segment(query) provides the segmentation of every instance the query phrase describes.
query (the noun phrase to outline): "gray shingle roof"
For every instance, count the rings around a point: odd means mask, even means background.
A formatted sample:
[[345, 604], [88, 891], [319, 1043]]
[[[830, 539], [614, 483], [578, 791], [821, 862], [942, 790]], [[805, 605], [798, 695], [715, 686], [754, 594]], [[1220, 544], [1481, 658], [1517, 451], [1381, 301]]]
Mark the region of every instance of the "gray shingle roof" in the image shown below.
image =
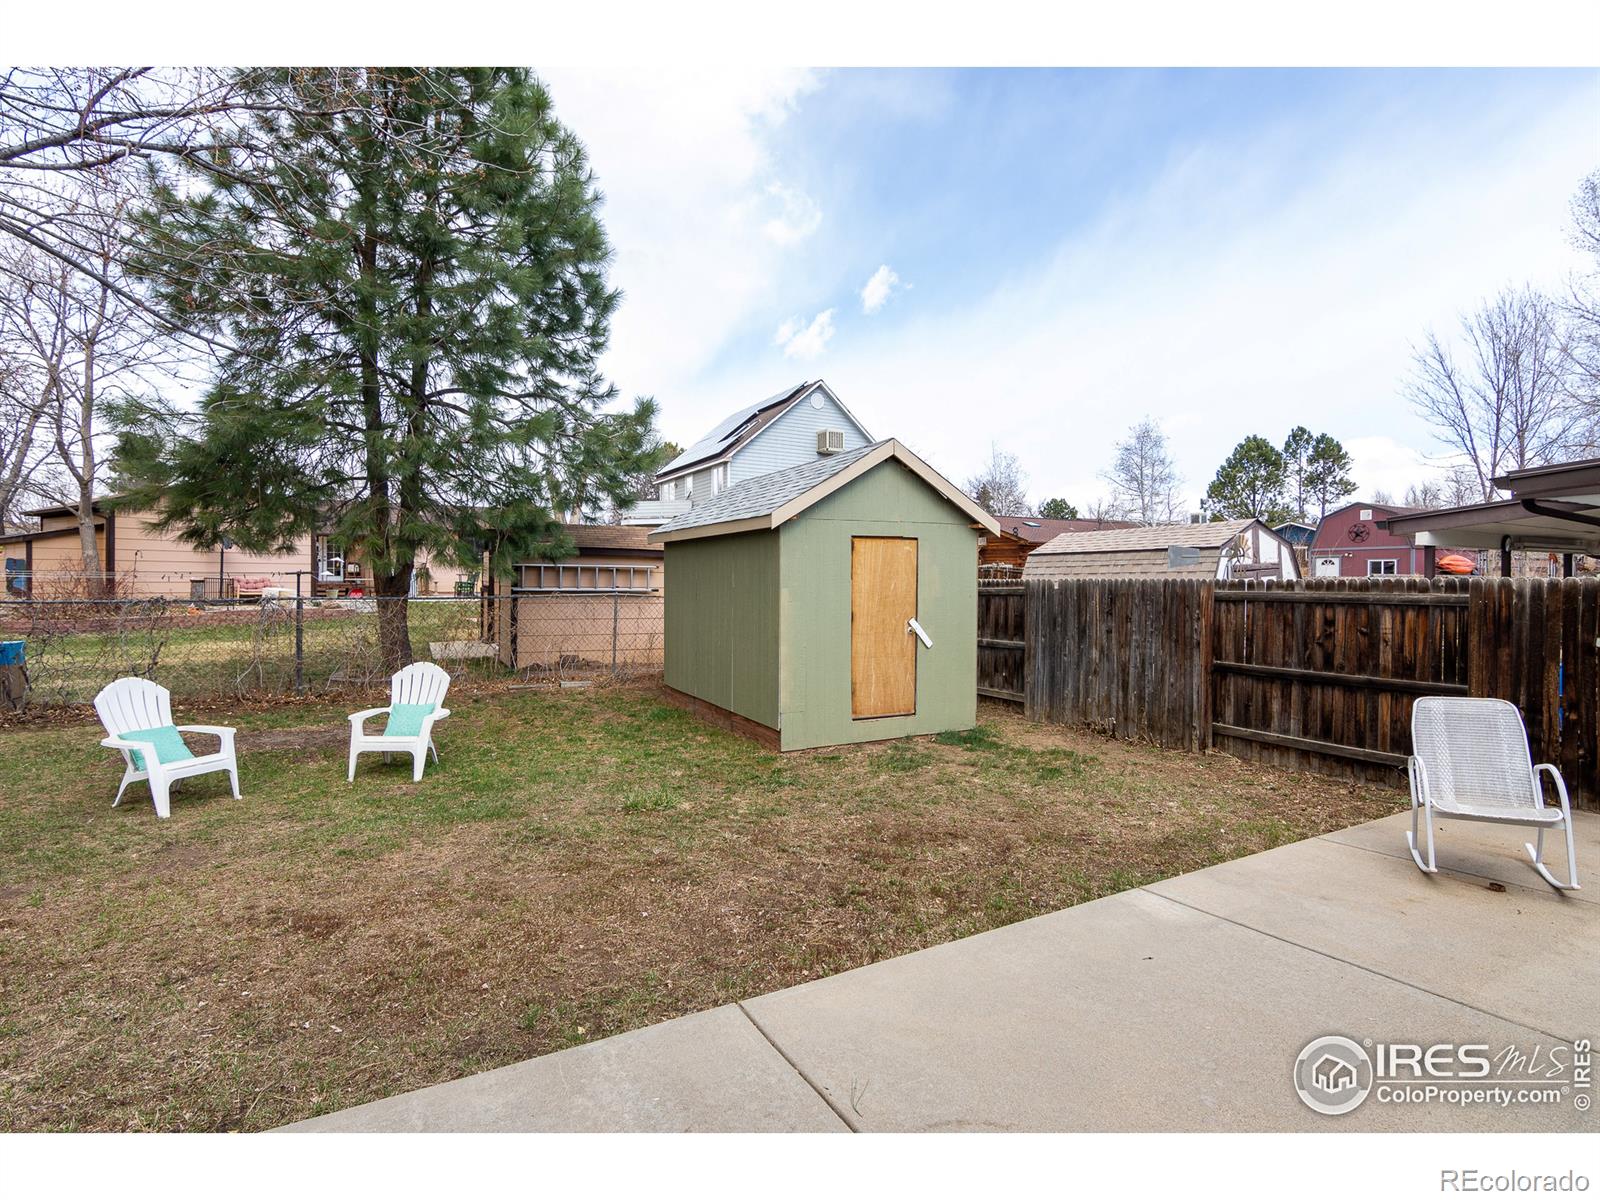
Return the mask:
[[657, 528], [654, 533], [658, 534], [766, 516], [820, 484], [886, 443], [880, 442], [744, 481], [701, 503]]
[[756, 415], [789, 399], [809, 385], [810, 381], [803, 381], [797, 385], [786, 389], [756, 404], [742, 409], [728, 416], [709, 433], [677, 456], [657, 473], [658, 479], [701, 461], [719, 456], [735, 443], [741, 430]]
[[1219, 548], [1227, 544], [1241, 531], [1255, 523], [1253, 518], [1229, 521], [1173, 524], [1088, 532], [1063, 533], [1033, 551], [1031, 556], [1056, 554], [1095, 553], [1134, 550], [1165, 550], [1172, 546], [1189, 546], [1199, 548]]

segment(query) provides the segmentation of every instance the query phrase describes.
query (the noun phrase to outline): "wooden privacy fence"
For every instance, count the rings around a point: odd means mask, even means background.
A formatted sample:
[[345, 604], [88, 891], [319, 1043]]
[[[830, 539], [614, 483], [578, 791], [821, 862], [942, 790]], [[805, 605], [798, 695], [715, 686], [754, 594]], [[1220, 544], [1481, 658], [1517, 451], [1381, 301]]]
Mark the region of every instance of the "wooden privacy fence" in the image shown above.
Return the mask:
[[1028, 716], [1187, 749], [1215, 746], [1238, 756], [1291, 768], [1392, 780], [1409, 758], [1411, 704], [1420, 695], [1490, 696], [1510, 700], [1521, 709], [1536, 759], [1559, 764], [1577, 806], [1600, 808], [1600, 580], [1344, 580], [1222, 584], [1200, 581], [1102, 579], [1028, 582], [1024, 591], [1023, 695]]
[[1020, 583], [1003, 582], [993, 583], [981, 577], [978, 595], [977, 690], [980, 696], [1023, 702], [1024, 657], [1025, 591]]
[[1026, 583], [1024, 708], [1029, 719], [1086, 726], [1117, 736], [1149, 740], [1165, 747], [1200, 749], [1209, 745], [1208, 656], [1212, 607], [1210, 585], [1198, 581], [1074, 579]]
[[1312, 581], [1290, 586], [1216, 586], [1214, 594], [1211, 733], [1215, 745], [1239, 756], [1289, 767], [1361, 776], [1386, 775], [1405, 767], [1411, 751], [1409, 713], [1420, 695], [1470, 695], [1468, 651], [1471, 596], [1464, 580], [1386, 580]]

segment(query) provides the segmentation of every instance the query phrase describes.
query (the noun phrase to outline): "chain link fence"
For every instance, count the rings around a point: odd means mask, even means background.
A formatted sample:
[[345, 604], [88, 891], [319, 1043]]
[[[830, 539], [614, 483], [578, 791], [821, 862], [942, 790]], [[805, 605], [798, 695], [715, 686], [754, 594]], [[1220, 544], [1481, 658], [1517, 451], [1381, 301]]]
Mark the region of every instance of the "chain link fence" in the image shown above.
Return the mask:
[[[124, 675], [152, 678], [180, 697], [265, 699], [323, 695], [381, 685], [388, 677], [380, 647], [378, 599], [270, 597], [258, 600], [119, 599], [0, 600], [0, 711], [87, 703], [109, 682]], [[515, 593], [499, 596], [404, 598], [413, 657], [441, 663], [458, 679], [472, 682], [639, 676], [661, 670], [662, 602], [660, 594]]]
[[662, 671], [664, 658], [663, 600], [658, 592], [618, 591], [517, 591], [495, 606], [491, 614], [498, 623], [490, 628], [500, 662], [507, 668], [528, 677], [561, 677], [600, 674], [628, 678]]

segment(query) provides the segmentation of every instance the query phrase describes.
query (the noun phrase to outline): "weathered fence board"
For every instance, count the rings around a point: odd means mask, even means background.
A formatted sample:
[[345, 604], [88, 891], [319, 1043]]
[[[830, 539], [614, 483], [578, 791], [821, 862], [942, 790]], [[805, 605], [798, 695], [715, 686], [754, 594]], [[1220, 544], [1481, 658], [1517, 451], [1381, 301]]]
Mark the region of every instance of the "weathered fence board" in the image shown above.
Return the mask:
[[1455, 580], [1394, 579], [1216, 585], [1217, 632], [1213, 639], [1213, 735], [1217, 745], [1239, 756], [1295, 769], [1312, 769], [1357, 776], [1388, 775], [1410, 755], [1410, 709], [1418, 695], [1469, 695], [1464, 669], [1470, 597]]
[[[1600, 808], [1600, 580], [1405, 579], [1211, 583], [1198, 581], [1109, 579], [1029, 581], [1016, 609], [980, 608], [980, 656], [1008, 654], [1004, 688], [1021, 690], [1029, 717], [1192, 750], [1214, 745], [1240, 757], [1293, 769], [1393, 780], [1411, 752], [1411, 709], [1419, 695], [1490, 696], [1511, 700], [1522, 712], [1536, 760], [1559, 764], [1578, 806]], [[1013, 648], [1020, 625], [1024, 649]]]
[[1208, 745], [1211, 590], [1207, 583], [1185, 580], [1088, 580], [1030, 581], [1027, 586], [1025, 710], [1031, 719], [1092, 727], [1118, 736], [1146, 739], [1165, 746], [1200, 749]]
[[1020, 584], [991, 585], [988, 581], [980, 581], [978, 596], [978, 641], [977, 690], [979, 695], [1018, 702], [1023, 701], [1025, 599], [1024, 590]]

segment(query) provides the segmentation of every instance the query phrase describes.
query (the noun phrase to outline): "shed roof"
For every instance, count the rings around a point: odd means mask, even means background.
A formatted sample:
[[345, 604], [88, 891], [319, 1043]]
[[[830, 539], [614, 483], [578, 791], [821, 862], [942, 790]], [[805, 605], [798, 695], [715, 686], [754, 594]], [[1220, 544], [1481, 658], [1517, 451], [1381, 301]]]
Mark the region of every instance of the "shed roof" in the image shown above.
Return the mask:
[[1166, 550], [1172, 546], [1189, 546], [1205, 549], [1224, 547], [1245, 529], [1260, 523], [1253, 518], [1228, 521], [1168, 524], [1109, 530], [1062, 533], [1033, 552], [1033, 556], [1042, 555]]
[[587, 550], [637, 551], [659, 553], [659, 548], [649, 544], [647, 540], [648, 529], [638, 526], [576, 524], [568, 523], [562, 526], [580, 551]]
[[664, 542], [775, 528], [881, 463], [893, 459], [900, 462], [991, 534], [1000, 532], [993, 517], [894, 438], [743, 481], [651, 531], [649, 540]]
[[1023, 540], [1036, 545], [1044, 544], [1062, 533], [1134, 528], [1136, 523], [1130, 521], [1090, 518], [1056, 519], [1019, 515], [997, 515], [995, 519], [1004, 533], [1012, 534]]

